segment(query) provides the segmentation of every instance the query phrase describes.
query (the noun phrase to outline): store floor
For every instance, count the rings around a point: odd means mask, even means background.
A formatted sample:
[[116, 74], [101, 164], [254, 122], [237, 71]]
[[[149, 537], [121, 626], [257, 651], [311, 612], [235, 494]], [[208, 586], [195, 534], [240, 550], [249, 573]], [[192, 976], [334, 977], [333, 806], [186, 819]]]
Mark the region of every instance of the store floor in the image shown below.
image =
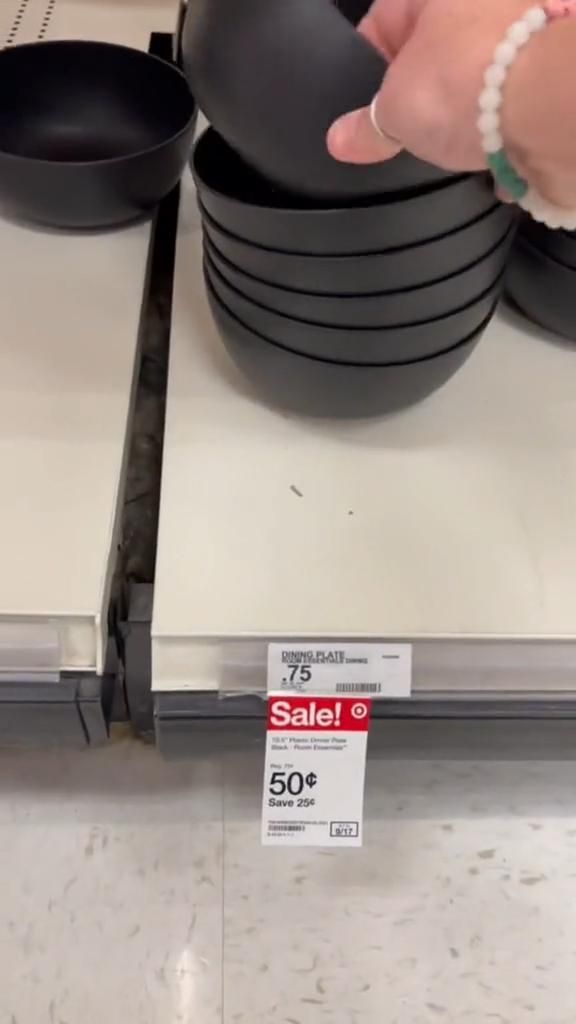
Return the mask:
[[576, 1016], [576, 764], [569, 762], [429, 762], [371, 760], [368, 775], [366, 844], [361, 851], [264, 850], [259, 846], [260, 750], [165, 764], [154, 749], [122, 737], [105, 750], [74, 754], [0, 754], [0, 864], [2, 868], [0, 927], [0, 1024], [293, 1024], [489, 1024], [573, 1024]]

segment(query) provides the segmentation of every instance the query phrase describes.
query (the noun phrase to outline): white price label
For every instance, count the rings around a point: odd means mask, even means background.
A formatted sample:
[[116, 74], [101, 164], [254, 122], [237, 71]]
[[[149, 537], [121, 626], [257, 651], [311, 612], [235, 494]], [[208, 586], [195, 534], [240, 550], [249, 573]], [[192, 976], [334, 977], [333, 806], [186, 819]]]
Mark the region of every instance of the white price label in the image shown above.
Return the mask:
[[409, 644], [333, 643], [271, 643], [268, 648], [268, 693], [288, 693], [395, 698], [408, 698], [411, 694], [412, 648]]
[[277, 696], [269, 698], [262, 823], [262, 843], [271, 846], [361, 846], [366, 754], [371, 707], [371, 700], [327, 697]]

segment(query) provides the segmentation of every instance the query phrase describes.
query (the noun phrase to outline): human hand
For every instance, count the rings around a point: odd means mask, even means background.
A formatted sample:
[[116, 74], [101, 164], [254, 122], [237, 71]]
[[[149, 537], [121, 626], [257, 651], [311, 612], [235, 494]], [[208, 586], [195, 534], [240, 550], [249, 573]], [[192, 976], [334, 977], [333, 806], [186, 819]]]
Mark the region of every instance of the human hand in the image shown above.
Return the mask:
[[483, 75], [490, 62], [495, 48], [516, 16], [527, 8], [527, 0], [483, 0], [479, 4], [469, 0], [376, 0], [357, 29], [389, 60], [390, 65], [376, 103], [376, 122], [391, 141], [380, 137], [372, 126], [368, 109], [352, 112], [335, 123], [328, 136], [329, 149], [335, 158], [356, 163], [370, 163], [388, 159], [405, 148], [421, 159], [453, 171], [476, 170], [486, 166], [477, 128], [478, 100], [483, 85]]
[[[526, 12], [530, 2], [522, 0], [376, 0], [358, 29], [391, 63], [375, 104], [376, 120], [385, 137], [379, 135], [372, 124], [368, 108], [345, 115], [333, 125], [328, 135], [328, 147], [334, 158], [358, 164], [387, 160], [404, 148], [420, 158], [450, 170], [463, 172], [486, 168], [477, 126], [479, 98], [485, 73], [495, 49], [512, 23]], [[567, 23], [547, 28], [521, 52], [510, 73], [503, 112], [504, 139], [508, 153], [518, 171], [552, 201], [565, 206], [576, 206], [576, 137], [564, 127], [576, 117], [576, 94], [564, 86], [571, 78], [576, 30], [576, 18]]]

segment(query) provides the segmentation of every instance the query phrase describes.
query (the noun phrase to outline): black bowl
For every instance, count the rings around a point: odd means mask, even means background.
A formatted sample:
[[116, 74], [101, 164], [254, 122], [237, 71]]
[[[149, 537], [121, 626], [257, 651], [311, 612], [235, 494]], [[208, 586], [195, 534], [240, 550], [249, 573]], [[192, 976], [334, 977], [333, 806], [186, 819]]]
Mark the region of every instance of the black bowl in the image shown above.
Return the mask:
[[222, 229], [203, 211], [204, 232], [218, 251], [237, 267], [267, 283], [296, 290], [328, 295], [361, 295], [412, 288], [448, 277], [470, 266], [507, 237], [513, 217], [509, 207], [497, 204], [481, 218], [447, 235], [440, 236], [420, 244], [386, 251], [344, 256], [316, 256], [292, 253], [256, 246]]
[[543, 327], [572, 341], [576, 341], [576, 271], [544, 254], [524, 240], [520, 240], [515, 248], [506, 273], [506, 290], [517, 306], [527, 317]]
[[393, 364], [421, 359], [449, 349], [476, 331], [488, 316], [500, 293], [500, 280], [463, 309], [443, 317], [417, 324], [371, 328], [340, 328], [310, 323], [282, 315], [255, 303], [230, 286], [213, 266], [206, 260], [204, 267], [208, 283], [221, 303], [248, 328], [273, 342], [293, 351], [319, 359], [358, 364]]
[[407, 290], [356, 296], [328, 296], [282, 288], [269, 284], [243, 272], [221, 255], [205, 235], [205, 247], [208, 259], [228, 284], [245, 297], [282, 315], [313, 323], [342, 328], [371, 328], [415, 323], [434, 319], [466, 306], [500, 279], [509, 251], [512, 234], [510, 230], [505, 239], [473, 265], [457, 274], [434, 283]]
[[8, 48], [0, 52], [0, 204], [10, 215], [58, 227], [91, 228], [109, 226], [133, 220], [152, 210], [177, 184], [190, 153], [196, 109], [183, 75], [171, 64], [141, 51], [106, 43], [83, 41], [52, 41]]
[[470, 356], [493, 312], [473, 335], [451, 349], [427, 359], [389, 366], [336, 363], [307, 357], [274, 344], [241, 323], [218, 299], [209, 286], [208, 296], [211, 309], [225, 347], [238, 367], [268, 401], [287, 410], [309, 416], [363, 417], [394, 412], [420, 401], [446, 383]]
[[337, 199], [376, 194], [448, 179], [449, 172], [420, 161], [406, 153], [387, 163], [359, 166], [336, 161], [329, 155], [325, 136], [334, 119], [345, 113], [368, 104], [380, 87], [387, 66], [383, 57], [356, 31], [329, 0], [195, 0], [189, 6], [182, 39], [184, 66], [193, 93], [207, 118], [230, 144], [267, 178], [295, 194]]
[[576, 232], [570, 232], [562, 230], [551, 230], [541, 223], [534, 221], [531, 217], [527, 217], [521, 222], [520, 231], [520, 237], [524, 239], [534, 247], [539, 249], [545, 254], [572, 269], [576, 269]]
[[207, 129], [196, 144], [193, 159], [193, 169], [202, 208], [224, 229], [254, 244], [295, 253], [322, 255], [348, 255], [415, 244], [463, 226], [491, 209], [496, 201], [489, 176], [482, 174], [456, 177], [432, 190], [392, 195], [368, 201], [336, 206], [321, 206], [307, 202], [300, 196], [295, 198], [277, 190], [247, 166], [213, 129]]

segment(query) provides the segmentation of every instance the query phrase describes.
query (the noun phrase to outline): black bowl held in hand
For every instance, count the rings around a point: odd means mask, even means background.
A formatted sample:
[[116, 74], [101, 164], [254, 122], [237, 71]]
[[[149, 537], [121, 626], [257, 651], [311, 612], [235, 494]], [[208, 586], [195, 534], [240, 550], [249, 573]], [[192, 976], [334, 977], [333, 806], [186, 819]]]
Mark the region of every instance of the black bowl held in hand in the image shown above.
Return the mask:
[[208, 261], [221, 275], [227, 283], [246, 298], [285, 316], [312, 323], [344, 328], [374, 328], [428, 321], [469, 305], [474, 299], [500, 280], [509, 251], [512, 235], [510, 230], [506, 237], [492, 250], [471, 266], [451, 276], [431, 284], [403, 290], [356, 296], [331, 296], [276, 287], [245, 273], [227, 260], [205, 236], [205, 247]]
[[448, 234], [427, 240], [418, 245], [346, 256], [324, 256], [295, 253], [257, 246], [221, 228], [202, 210], [204, 233], [220, 253], [241, 270], [261, 280], [279, 287], [324, 295], [357, 296], [412, 288], [431, 283], [455, 274], [476, 262], [504, 241], [514, 220], [510, 207], [495, 204], [488, 212], [474, 221]]
[[266, 401], [286, 410], [313, 417], [364, 417], [391, 413], [421, 401], [446, 383], [469, 358], [489, 322], [490, 316], [473, 335], [452, 348], [427, 359], [393, 365], [358, 365], [332, 362], [308, 357], [274, 344], [240, 322], [220, 301], [208, 284], [208, 297], [214, 318], [225, 347], [235, 363]]
[[296, 352], [315, 358], [357, 364], [393, 364], [421, 359], [449, 349], [477, 331], [489, 315], [500, 294], [500, 282], [494, 284], [463, 309], [443, 317], [417, 324], [391, 326], [376, 328], [340, 328], [310, 323], [279, 314], [248, 299], [228, 284], [212, 264], [205, 261], [205, 274], [210, 288], [222, 304], [244, 325], [272, 342]]
[[170, 63], [135, 49], [101, 42], [81, 41], [54, 41], [11, 47], [0, 52], [0, 207], [10, 215], [61, 228], [98, 228], [124, 223], [149, 213], [178, 183], [191, 149], [196, 109], [183, 75]]
[[523, 313], [535, 323], [576, 343], [576, 271], [557, 261], [521, 238], [516, 245], [506, 273], [506, 289], [509, 296]]
[[181, 39], [185, 72], [200, 107], [221, 135], [254, 167], [273, 182], [296, 194], [341, 199], [417, 187], [450, 177], [449, 173], [404, 153], [386, 163], [360, 166], [336, 162], [327, 151], [326, 135], [333, 121], [343, 114], [368, 104], [380, 87], [387, 66], [382, 56], [358, 33], [331, 0], [195, 0], [190, 4]]
[[277, 189], [248, 166], [213, 129], [208, 129], [197, 142], [194, 153], [193, 168], [201, 206], [216, 223], [227, 231], [255, 244], [284, 251], [318, 255], [345, 255], [377, 251], [415, 244], [462, 227], [495, 207], [495, 194], [489, 176], [482, 174], [454, 177], [442, 185], [426, 191], [383, 195], [369, 200], [353, 201], [332, 205], [309, 201], [301, 196], [291, 196]]

